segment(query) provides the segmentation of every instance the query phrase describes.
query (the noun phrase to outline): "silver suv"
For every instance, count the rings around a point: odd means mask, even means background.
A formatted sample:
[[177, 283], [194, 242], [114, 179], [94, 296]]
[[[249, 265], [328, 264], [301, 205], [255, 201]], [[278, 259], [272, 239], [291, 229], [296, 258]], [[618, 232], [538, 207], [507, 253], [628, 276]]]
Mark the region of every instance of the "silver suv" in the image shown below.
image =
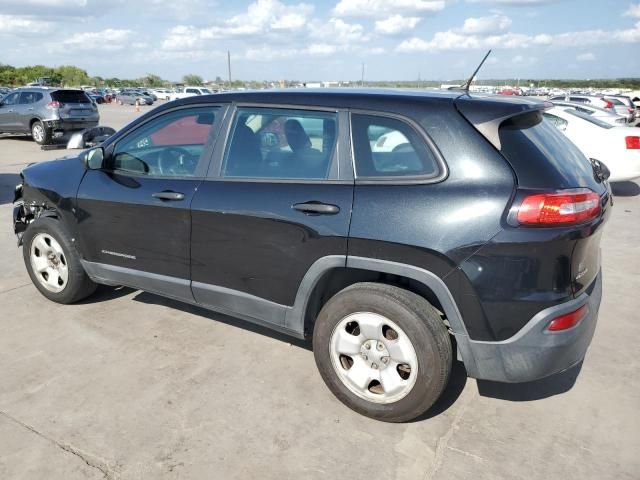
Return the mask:
[[10, 93], [0, 100], [0, 133], [19, 133], [30, 134], [37, 143], [41, 145], [49, 144], [55, 138], [61, 138], [71, 132], [97, 126], [99, 122], [99, 114], [97, 106], [82, 90], [39, 87], [25, 87]]

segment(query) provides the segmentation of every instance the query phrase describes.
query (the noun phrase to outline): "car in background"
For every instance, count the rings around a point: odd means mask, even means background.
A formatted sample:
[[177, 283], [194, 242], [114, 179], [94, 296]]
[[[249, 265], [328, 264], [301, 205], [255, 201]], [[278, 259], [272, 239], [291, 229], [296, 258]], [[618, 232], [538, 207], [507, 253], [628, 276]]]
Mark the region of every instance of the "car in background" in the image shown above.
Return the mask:
[[554, 105], [566, 108], [571, 108], [589, 115], [614, 126], [623, 126], [627, 125], [627, 118], [611, 111], [612, 110], [593, 106], [582, 103], [578, 103], [561, 101], [552, 101]]
[[98, 93], [89, 91], [84, 93], [95, 103], [97, 104], [101, 104], [105, 103], [105, 100], [103, 96]]
[[634, 120], [636, 107], [629, 97], [620, 95], [615, 96], [609, 96], [603, 97], [607, 100], [613, 103], [613, 108], [617, 114], [624, 116], [627, 120], [627, 122], [632, 123]]
[[206, 95], [214, 93], [210, 89], [203, 87], [190, 86], [177, 89], [169, 95], [169, 100], [173, 100], [195, 96], [202, 95]]
[[634, 180], [640, 178], [640, 133], [635, 133], [636, 129], [625, 126], [613, 126], [589, 115], [571, 108], [557, 106], [545, 111], [543, 116], [549, 120], [573, 142], [583, 153], [588, 158], [598, 160], [605, 164], [610, 171], [609, 181], [613, 182]]
[[6, 95], [12, 91], [12, 89], [5, 87], [0, 87], [0, 99], [4, 96]]
[[172, 92], [172, 90], [168, 89], [155, 89], [154, 92], [155, 94], [159, 99], [168, 100]]
[[551, 96], [548, 100], [552, 102], [559, 101], [563, 101], [575, 103], [580, 103], [594, 106], [606, 109], [606, 110], [615, 111], [613, 102], [608, 100], [601, 96], [591, 95], [573, 95], [568, 94], [564, 95], [559, 95]]
[[10, 93], [0, 100], [0, 133], [30, 134], [36, 143], [43, 145], [51, 143], [54, 138], [61, 138], [75, 131], [97, 126], [100, 118], [97, 106], [87, 95], [84, 91], [77, 89], [63, 89], [47, 87], [25, 87]]
[[152, 105], [154, 102], [153, 98], [136, 91], [130, 90], [125, 90], [116, 96], [117, 102], [121, 105], [127, 104], [130, 105], [135, 105], [137, 101], [141, 105]]
[[158, 100], [158, 96], [151, 90], [143, 89], [136, 90], [143, 95], [147, 96], [152, 98], [154, 102]]

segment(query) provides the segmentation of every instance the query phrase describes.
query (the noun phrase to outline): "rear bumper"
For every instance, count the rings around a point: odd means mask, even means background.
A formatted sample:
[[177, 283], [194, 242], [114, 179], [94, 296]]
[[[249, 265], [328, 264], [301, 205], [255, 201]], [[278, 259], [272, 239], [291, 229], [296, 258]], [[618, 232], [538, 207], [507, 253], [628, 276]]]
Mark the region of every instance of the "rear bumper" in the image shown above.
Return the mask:
[[65, 132], [77, 130], [81, 130], [97, 126], [99, 122], [99, 117], [94, 117], [85, 120], [67, 119], [45, 120], [43, 122], [47, 128], [56, 131], [63, 131]]
[[[479, 379], [511, 383], [528, 382], [549, 376], [567, 369], [583, 360], [595, 331], [602, 292], [602, 273], [600, 272], [591, 287], [577, 298], [568, 302], [548, 308], [538, 313], [514, 336], [506, 340], [497, 342], [475, 341], [467, 338], [458, 338], [458, 347], [469, 376]], [[588, 304], [588, 313], [577, 325], [567, 330], [556, 332], [549, 332], [545, 329], [553, 318], [576, 310], [584, 304]]]

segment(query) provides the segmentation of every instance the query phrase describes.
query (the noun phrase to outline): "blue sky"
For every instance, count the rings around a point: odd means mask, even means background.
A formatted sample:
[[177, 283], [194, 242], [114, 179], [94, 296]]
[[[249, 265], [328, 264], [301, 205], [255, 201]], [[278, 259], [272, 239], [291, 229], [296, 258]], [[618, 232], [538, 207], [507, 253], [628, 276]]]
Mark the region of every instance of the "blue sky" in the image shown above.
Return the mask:
[[232, 51], [232, 77], [244, 79], [352, 80], [360, 78], [362, 62], [365, 66], [365, 78], [371, 80], [411, 80], [420, 78], [444, 81], [468, 76], [489, 47], [494, 51], [478, 78], [585, 78], [640, 77], [640, 5], [639, 1], [517, 0], [336, 0], [315, 2], [288, 0], [223, 1], [187, 0], [0, 0], [0, 62], [16, 65], [42, 64], [53, 66], [72, 63], [86, 69], [92, 75], [136, 78], [152, 72], [174, 81], [191, 72], [209, 79], [226, 76], [226, 50]]

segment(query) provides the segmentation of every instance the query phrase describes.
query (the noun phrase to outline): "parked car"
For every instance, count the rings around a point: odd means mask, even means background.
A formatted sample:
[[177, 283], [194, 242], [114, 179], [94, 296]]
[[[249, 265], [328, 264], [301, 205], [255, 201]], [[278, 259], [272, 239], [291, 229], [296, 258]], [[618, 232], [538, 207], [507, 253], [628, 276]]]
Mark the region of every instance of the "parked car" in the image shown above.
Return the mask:
[[640, 178], [640, 133], [636, 133], [637, 129], [624, 126], [613, 126], [585, 113], [568, 108], [560, 107], [555, 107], [545, 112], [545, 116], [560, 130], [589, 158], [593, 158], [604, 163], [611, 172], [610, 181], [626, 181]]
[[207, 88], [201, 87], [185, 87], [177, 89], [169, 95], [169, 100], [173, 100], [190, 97], [191, 96], [206, 95], [214, 93]]
[[626, 118], [628, 123], [633, 123], [635, 116], [635, 106], [629, 97], [620, 95], [616, 96], [608, 96], [604, 97], [604, 99], [613, 103], [613, 108], [616, 113]]
[[601, 96], [587, 95], [556, 95], [549, 98], [551, 102], [559, 101], [563, 101], [575, 103], [581, 103], [602, 108], [615, 112], [614, 105], [612, 101], [608, 100]]
[[612, 111], [611, 110], [593, 106], [587, 104], [561, 101], [553, 101], [552, 103], [557, 106], [565, 108], [571, 108], [589, 115], [613, 126], [623, 126], [627, 125], [627, 118]]
[[150, 90], [146, 90], [142, 89], [144, 90], [138, 90], [139, 93], [146, 96], [151, 97], [154, 102], [158, 100], [158, 98], [156, 94], [152, 91]]
[[5, 96], [0, 102], [0, 133], [17, 133], [30, 134], [36, 143], [42, 145], [49, 144], [55, 138], [64, 137], [72, 132], [99, 125], [99, 113], [96, 105], [82, 90], [41, 87], [25, 87], [17, 90]]
[[169, 100], [170, 95], [172, 91], [168, 89], [155, 89], [154, 92], [158, 99]]
[[141, 105], [152, 105], [154, 102], [152, 97], [148, 96], [136, 91], [129, 90], [125, 90], [118, 94], [116, 98], [117, 102], [121, 105], [126, 104], [131, 105], [135, 105], [136, 101]]
[[[344, 403], [360, 413], [385, 421], [408, 421], [428, 410], [444, 390], [455, 358], [461, 359], [471, 377], [504, 382], [526, 382], [562, 371], [583, 360], [594, 331], [601, 297], [600, 238], [612, 206], [605, 171], [586, 157], [543, 116], [544, 103], [515, 98], [468, 95], [461, 92], [438, 93], [343, 89], [318, 92], [294, 89], [289, 91], [245, 92], [185, 98], [153, 109], [81, 156], [26, 167], [16, 193], [14, 228], [23, 247], [24, 264], [36, 288], [51, 301], [67, 304], [89, 297], [99, 283], [130, 286], [228, 314], [300, 338], [312, 338], [316, 364], [329, 389]], [[409, 144], [399, 151], [376, 151], [372, 146], [392, 132], [400, 132]], [[273, 381], [286, 382], [281, 372], [274, 372]]]

